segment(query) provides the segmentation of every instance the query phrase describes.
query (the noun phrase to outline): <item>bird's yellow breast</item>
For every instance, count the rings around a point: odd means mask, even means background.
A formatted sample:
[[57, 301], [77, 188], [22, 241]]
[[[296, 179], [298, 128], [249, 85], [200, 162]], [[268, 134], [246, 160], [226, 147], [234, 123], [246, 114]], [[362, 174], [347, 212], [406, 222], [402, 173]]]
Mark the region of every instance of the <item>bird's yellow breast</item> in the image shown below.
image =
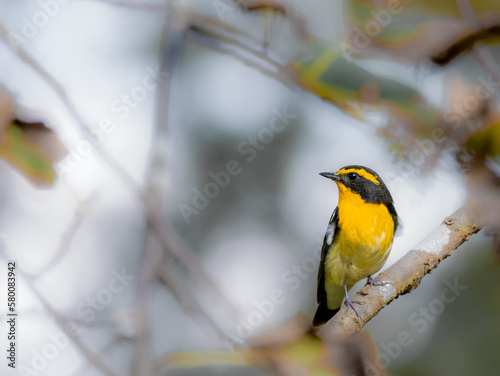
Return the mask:
[[326, 258], [325, 271], [326, 282], [338, 285], [346, 278], [348, 285], [352, 285], [358, 281], [377, 272], [384, 264], [387, 259], [392, 245], [394, 233], [394, 221], [388, 209], [384, 204], [376, 203], [367, 203], [356, 193], [347, 188], [342, 184], [338, 184], [339, 188], [338, 221], [338, 234], [335, 238]]

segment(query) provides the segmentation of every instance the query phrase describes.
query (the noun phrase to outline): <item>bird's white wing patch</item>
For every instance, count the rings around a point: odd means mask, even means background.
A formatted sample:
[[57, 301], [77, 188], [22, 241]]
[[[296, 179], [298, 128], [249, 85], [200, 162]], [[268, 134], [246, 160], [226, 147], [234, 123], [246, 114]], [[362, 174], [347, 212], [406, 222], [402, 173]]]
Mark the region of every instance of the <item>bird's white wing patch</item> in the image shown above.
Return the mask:
[[403, 235], [404, 231], [405, 225], [401, 218], [399, 216], [398, 219], [398, 225], [396, 229], [395, 228], [395, 232], [394, 236], [396, 237], [399, 237]]
[[338, 209], [336, 208], [331, 217], [326, 232], [326, 241], [329, 246], [332, 244], [333, 238], [335, 231], [336, 226], [335, 223], [336, 222], [335, 219], [337, 212]]

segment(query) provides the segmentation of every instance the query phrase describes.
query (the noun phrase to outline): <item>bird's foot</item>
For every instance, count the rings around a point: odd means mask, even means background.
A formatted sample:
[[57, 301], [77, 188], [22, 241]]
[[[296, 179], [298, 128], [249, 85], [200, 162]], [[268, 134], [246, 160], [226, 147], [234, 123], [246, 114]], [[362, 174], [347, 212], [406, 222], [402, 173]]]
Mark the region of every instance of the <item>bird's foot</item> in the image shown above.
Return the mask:
[[351, 308], [355, 313], [359, 320], [361, 320], [361, 318], [354, 306], [354, 304], [362, 304], [362, 302], [352, 300], [348, 297], [346, 297], [345, 301], [345, 305]]
[[393, 284], [389, 282], [385, 282], [379, 281], [375, 279], [370, 276], [368, 276], [367, 280], [367, 284], [373, 286], [382, 286], [391, 285]]

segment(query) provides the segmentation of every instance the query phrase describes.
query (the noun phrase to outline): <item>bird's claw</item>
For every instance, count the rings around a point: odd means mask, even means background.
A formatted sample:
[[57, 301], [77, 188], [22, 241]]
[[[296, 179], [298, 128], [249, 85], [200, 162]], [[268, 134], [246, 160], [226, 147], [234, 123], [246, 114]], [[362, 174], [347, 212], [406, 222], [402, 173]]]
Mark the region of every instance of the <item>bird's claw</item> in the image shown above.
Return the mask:
[[368, 276], [367, 280], [367, 284], [373, 286], [383, 286], [390, 285], [392, 286], [393, 284], [389, 282], [385, 282], [379, 281], [375, 279], [370, 276]]
[[351, 308], [355, 313], [359, 320], [361, 320], [361, 318], [354, 306], [354, 304], [360, 304], [358, 305], [364, 304], [361, 302], [352, 300], [347, 297], [345, 301], [345, 305]]

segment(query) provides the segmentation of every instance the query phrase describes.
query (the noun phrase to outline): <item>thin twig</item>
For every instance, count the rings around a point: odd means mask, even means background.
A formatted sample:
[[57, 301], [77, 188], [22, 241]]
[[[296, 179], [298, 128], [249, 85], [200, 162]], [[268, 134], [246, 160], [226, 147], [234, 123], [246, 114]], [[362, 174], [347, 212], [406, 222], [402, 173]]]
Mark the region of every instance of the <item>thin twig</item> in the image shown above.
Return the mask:
[[[150, 2], [123, 0], [83, 0], [108, 4], [116, 6], [155, 12], [162, 11], [176, 12], [181, 11], [188, 15], [189, 19], [196, 24], [202, 21], [210, 23], [226, 29], [232, 33], [243, 35], [243, 32], [240, 30], [213, 18], [205, 16], [187, 9], [183, 9], [172, 2]], [[281, 14], [288, 19], [295, 28], [299, 37], [306, 41], [312, 39], [308, 31], [306, 25], [305, 18], [300, 14], [291, 9], [289, 5], [284, 3], [271, 0], [261, 1], [263, 0], [255, 0], [250, 2], [243, 2], [239, 1], [235, 3], [235, 7], [239, 6], [242, 11], [252, 11], [271, 10]]]
[[162, 263], [163, 250], [156, 240], [156, 238], [149, 224], [146, 228], [142, 259], [134, 304], [135, 321], [135, 334], [133, 344], [133, 349], [130, 375], [135, 376], [148, 376], [152, 375], [152, 363], [150, 358], [151, 350], [149, 315], [150, 300], [155, 281]]
[[90, 127], [83, 119], [73, 102], [64, 90], [61, 84], [44, 68], [21, 46], [16, 46], [13, 40], [9, 39], [9, 32], [2, 22], [0, 22], [0, 34], [16, 54], [44, 78], [60, 98], [76, 122], [79, 128], [87, 139], [95, 145], [95, 150], [99, 156], [125, 184], [127, 188], [141, 200], [147, 216], [157, 237], [165, 253], [173, 255], [201, 285], [206, 286], [219, 301], [224, 301], [226, 306], [230, 306], [226, 299], [207, 273], [192, 250], [188, 247], [185, 244], [176, 233], [172, 226], [166, 226], [162, 221], [162, 215], [155, 199], [153, 199], [153, 193], [143, 190], [111, 156], [97, 145], [97, 141], [91, 132]]
[[[112, 341], [111, 341], [103, 347], [98, 350], [98, 354], [105, 355], [111, 350], [118, 344], [123, 340], [119, 336], [115, 336], [117, 337], [114, 337]], [[73, 376], [84, 376], [91, 368], [88, 362], [87, 364], [84, 364], [78, 369], [74, 372]]]
[[[153, 374], [152, 362], [150, 358], [151, 351], [150, 346], [149, 305], [149, 301], [154, 284], [163, 264], [163, 254], [162, 249], [156, 238], [150, 221], [147, 221], [146, 226], [141, 267], [139, 274], [135, 303], [137, 316], [137, 332], [134, 341], [134, 347], [130, 376], [148, 376]], [[166, 130], [168, 117], [169, 95], [171, 84], [171, 79], [161, 81], [157, 94], [157, 111], [156, 128], [153, 133], [152, 145], [148, 164], [149, 168], [146, 174], [146, 184], [148, 191], [153, 192], [153, 196], [157, 201], [156, 206], [161, 207], [162, 192], [166, 189], [160, 185], [162, 180], [158, 177], [164, 175], [164, 165], [163, 161], [165, 148], [163, 147], [166, 140]], [[173, 24], [173, 12], [169, 12], [165, 17], [159, 54], [160, 64], [160, 71], [165, 72], [169, 78], [173, 76], [174, 67], [177, 61], [176, 52], [171, 50], [177, 45], [176, 40], [178, 32]], [[173, 61], [172, 65], [164, 62]], [[165, 90], [167, 95], [161, 95]]]
[[[232, 35], [222, 33], [216, 28], [209, 28], [210, 24], [206, 25], [199, 25], [193, 24], [190, 29], [199, 35], [209, 37], [205, 40], [217, 41], [219, 45], [222, 42], [240, 51], [240, 54], [245, 53], [253, 58], [257, 62], [261, 62], [265, 63], [277, 73], [287, 68], [275, 60], [269, 57], [267, 53], [257, 47], [249, 40], [244, 43], [239, 40]], [[278, 76], [274, 77], [279, 80], [283, 80]], [[260, 70], [260, 67], [256, 66], [255, 67]]]
[[[500, 82], [500, 68], [494, 58], [487, 46], [481, 42], [477, 42], [473, 48], [473, 52], [476, 58], [491, 75], [496, 82]], [[470, 4], [469, 0], [456, 0], [457, 5], [463, 18], [466, 23], [473, 31], [477, 31], [481, 29], [481, 25], [477, 18], [475, 13]]]
[[[246, 33], [239, 29], [233, 27], [212, 17], [203, 15], [184, 8], [171, 3], [152, 3], [123, 0], [84, 0], [104, 3], [108, 3], [112, 5], [152, 11], [167, 11], [173, 13], [175, 17], [181, 16], [186, 18], [189, 23], [189, 29], [200, 35], [200, 38], [206, 36], [205, 42], [217, 40], [222, 41], [253, 57], [255, 61], [264, 62], [275, 69], [274, 74], [270, 74], [270, 70], [255, 63], [251, 64], [254, 68], [258, 69], [280, 81], [287, 80], [286, 75], [277, 74], [285, 69], [285, 66], [270, 57], [267, 50], [258, 44]], [[244, 62], [248, 62], [251, 60], [247, 57]]]
[[189, 36], [195, 40], [195, 41], [221, 53], [231, 55], [232, 57], [237, 59], [246, 65], [251, 67], [259, 71], [265, 75], [274, 79], [282, 83], [286, 86], [296, 88], [299, 86], [291, 80], [289, 75], [285, 66], [281, 66], [281, 69], [273, 69], [274, 67], [262, 63], [267, 63], [267, 61], [261, 61], [253, 55], [246, 53], [246, 54], [239, 50], [238, 46], [220, 43], [216, 38], [200, 33], [193, 29]]
[[445, 219], [441, 225], [436, 229], [414, 249], [410, 251], [393, 265], [377, 277], [384, 286], [373, 286], [367, 285], [359, 291], [354, 300], [361, 304], [355, 306], [360, 318], [350, 309], [344, 307], [318, 332], [328, 335], [336, 335], [351, 334], [360, 331], [366, 323], [396, 298], [410, 292], [418, 287], [422, 278], [438, 266], [441, 261], [448, 257], [462, 244], [469, 239], [471, 235], [476, 233], [482, 228], [469, 215], [464, 208]]
[[62, 86], [49, 72], [30, 55], [24, 47], [20, 45], [16, 45], [14, 40], [9, 37], [10, 33], [1, 20], [0, 22], [0, 34], [4, 39], [6, 43], [18, 56], [41, 76], [55, 92], [63, 103], [75, 121], [78, 127], [88, 141], [92, 143], [100, 157], [119, 175], [121, 179], [128, 183], [132, 186], [136, 186], [136, 184], [119, 164], [118, 164], [102, 149], [98, 145], [98, 141], [96, 137], [91, 131], [90, 126], [83, 120], [84, 118], [80, 113], [75, 103], [70, 98]]
[[191, 293], [189, 289], [182, 284], [180, 279], [174, 276], [174, 271], [169, 269], [166, 265], [160, 270], [159, 277], [160, 275], [160, 280], [174, 296], [186, 314], [193, 318], [206, 332], [211, 334], [222, 342], [224, 342], [225, 334], [206, 312], [201, 305], [198, 304], [197, 301]]
[[71, 221], [62, 235], [60, 241], [59, 245], [54, 255], [51, 260], [34, 275], [30, 275], [31, 278], [37, 279], [52, 269], [56, 266], [63, 260], [64, 256], [68, 253], [70, 249], [70, 245], [74, 237], [80, 228], [87, 211], [92, 198], [91, 195], [86, 201], [82, 202], [78, 208], [77, 208]]
[[170, 2], [156, 2], [128, 0], [82, 0], [88, 2], [93, 2], [107, 4], [115, 6], [142, 10], [152, 12], [163, 11], [167, 10], [172, 11], [176, 10], [175, 6]]
[[241, 37], [250, 38], [248, 34], [244, 33], [242, 30], [235, 28], [212, 17], [206, 16], [172, 3], [173, 2], [163, 2], [163, 3], [122, 0], [82, 0], [87, 2], [88, 1], [134, 9], [138, 9], [153, 12], [171, 12], [175, 18], [179, 13], [186, 16], [190, 23], [196, 25], [210, 25], [233, 35], [236, 35]]
[[[70, 322], [53, 307], [38, 290], [35, 286], [34, 281], [17, 265], [16, 270], [19, 277], [23, 278], [27, 286], [40, 302], [44, 308], [53, 318], [62, 331], [66, 331]], [[107, 376], [116, 376], [115, 372], [94, 352], [76, 336], [68, 336], [70, 339], [85, 357], [93, 365]], [[0, 257], [7, 262], [7, 258], [4, 252], [0, 252]]]

